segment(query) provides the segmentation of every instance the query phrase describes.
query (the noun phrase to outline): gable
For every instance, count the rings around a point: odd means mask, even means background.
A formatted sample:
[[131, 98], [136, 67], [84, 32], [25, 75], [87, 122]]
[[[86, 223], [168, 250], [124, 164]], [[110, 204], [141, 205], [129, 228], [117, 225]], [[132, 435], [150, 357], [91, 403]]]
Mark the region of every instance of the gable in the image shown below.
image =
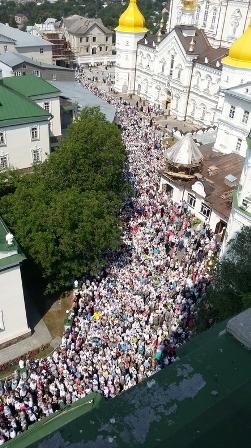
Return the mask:
[[174, 28], [166, 37], [166, 38], [162, 40], [158, 47], [158, 55], [160, 59], [163, 58], [167, 57], [172, 51], [179, 55], [184, 62], [188, 61], [187, 60], [187, 56], [183, 47], [175, 30]]

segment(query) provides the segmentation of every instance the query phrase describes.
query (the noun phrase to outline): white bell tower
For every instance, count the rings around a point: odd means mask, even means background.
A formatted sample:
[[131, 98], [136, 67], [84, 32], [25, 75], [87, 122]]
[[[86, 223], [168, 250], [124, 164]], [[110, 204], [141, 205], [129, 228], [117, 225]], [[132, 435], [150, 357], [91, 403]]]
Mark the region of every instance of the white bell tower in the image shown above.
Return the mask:
[[145, 35], [148, 30], [145, 26], [145, 20], [138, 7], [136, 0], [131, 0], [125, 12], [120, 16], [118, 27], [115, 29], [116, 33], [116, 50], [115, 81], [114, 90], [120, 93], [129, 94], [134, 93], [135, 87], [135, 80], [137, 57], [137, 49], [138, 43]]

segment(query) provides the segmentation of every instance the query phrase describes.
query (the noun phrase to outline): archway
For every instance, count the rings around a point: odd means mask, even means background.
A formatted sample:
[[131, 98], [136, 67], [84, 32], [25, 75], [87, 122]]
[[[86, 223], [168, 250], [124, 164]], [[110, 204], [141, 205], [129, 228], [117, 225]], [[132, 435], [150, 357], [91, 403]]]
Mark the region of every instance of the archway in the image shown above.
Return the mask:
[[222, 220], [220, 220], [216, 225], [215, 230], [215, 234], [219, 236], [219, 240], [222, 242], [223, 241], [227, 226], [226, 222], [225, 222]]
[[173, 195], [173, 188], [170, 184], [166, 183], [165, 182], [162, 186], [162, 191], [168, 195], [168, 196], [172, 197]]

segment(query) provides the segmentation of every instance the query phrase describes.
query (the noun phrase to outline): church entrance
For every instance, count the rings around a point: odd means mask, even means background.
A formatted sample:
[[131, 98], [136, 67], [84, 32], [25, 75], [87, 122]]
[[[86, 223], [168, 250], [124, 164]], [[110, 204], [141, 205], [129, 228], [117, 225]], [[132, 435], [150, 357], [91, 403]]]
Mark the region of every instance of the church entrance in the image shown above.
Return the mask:
[[222, 220], [220, 220], [216, 225], [215, 230], [215, 234], [219, 236], [219, 240], [222, 242], [223, 241], [226, 230], [227, 224]]
[[168, 196], [172, 197], [173, 195], [173, 187], [171, 185], [167, 184], [164, 183], [162, 186], [162, 191], [168, 195]]

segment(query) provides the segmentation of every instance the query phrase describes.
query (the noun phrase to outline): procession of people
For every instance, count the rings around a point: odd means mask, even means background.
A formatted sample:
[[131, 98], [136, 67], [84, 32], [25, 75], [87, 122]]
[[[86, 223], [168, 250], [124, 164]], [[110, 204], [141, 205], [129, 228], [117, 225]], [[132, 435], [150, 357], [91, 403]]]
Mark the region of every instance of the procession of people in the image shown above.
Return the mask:
[[178, 204], [174, 203], [169, 195], [159, 190], [159, 172], [164, 162], [161, 146], [162, 133], [152, 118], [162, 112], [152, 106], [143, 107], [139, 102], [134, 105], [110, 91], [100, 88], [91, 80], [82, 78], [83, 85], [116, 107], [116, 119], [121, 129], [127, 155], [125, 173], [132, 188], [132, 195], [124, 205], [122, 211], [123, 233], [121, 251], [109, 255], [107, 265], [97, 276], [75, 279], [72, 299], [72, 307], [68, 316], [72, 323], [64, 332], [60, 346], [49, 356], [43, 359], [27, 359], [11, 377], [0, 381], [0, 445], [16, 436], [37, 421], [93, 392], [101, 393], [107, 398], [112, 398], [174, 362], [176, 357], [176, 349], [191, 336], [195, 324], [197, 305], [210, 280], [207, 263], [216, 256], [219, 248], [215, 236], [206, 223], [198, 223], [185, 202]]

